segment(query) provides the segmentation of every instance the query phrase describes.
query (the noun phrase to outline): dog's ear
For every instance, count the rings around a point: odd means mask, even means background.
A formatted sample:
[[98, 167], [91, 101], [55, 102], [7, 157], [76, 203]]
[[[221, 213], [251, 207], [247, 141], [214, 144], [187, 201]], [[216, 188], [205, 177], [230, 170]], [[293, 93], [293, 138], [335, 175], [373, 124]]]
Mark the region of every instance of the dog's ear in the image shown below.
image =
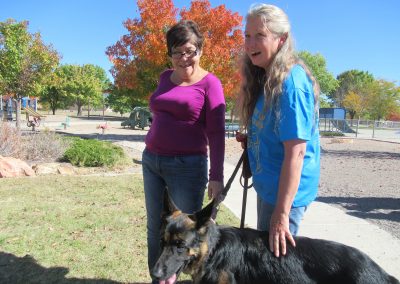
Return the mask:
[[198, 229], [204, 226], [206, 222], [208, 222], [210, 219], [212, 215], [213, 209], [214, 209], [215, 199], [213, 199], [208, 205], [201, 210], [192, 215], [192, 220], [193, 218], [196, 223], [196, 229]]
[[164, 193], [164, 201], [163, 212], [163, 216], [167, 216], [172, 214], [174, 212], [179, 210], [174, 203], [170, 197], [168, 193], [168, 190], [165, 190]]

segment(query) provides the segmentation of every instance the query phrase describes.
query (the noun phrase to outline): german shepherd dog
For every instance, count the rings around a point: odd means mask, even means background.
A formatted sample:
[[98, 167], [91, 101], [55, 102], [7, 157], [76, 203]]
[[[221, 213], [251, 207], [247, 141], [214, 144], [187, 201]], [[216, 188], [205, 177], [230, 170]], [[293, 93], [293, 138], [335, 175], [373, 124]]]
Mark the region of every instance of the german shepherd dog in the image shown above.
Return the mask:
[[331, 241], [299, 237], [295, 237], [296, 247], [288, 246], [286, 255], [278, 258], [269, 250], [268, 241], [268, 232], [246, 228], [242, 229], [217, 225], [210, 219], [214, 205], [214, 201], [195, 214], [184, 214], [174, 204], [167, 194], [165, 194], [163, 220], [162, 252], [157, 262], [151, 272], [153, 278], [163, 283], [170, 283], [179, 277], [180, 272], [191, 275], [194, 283], [225, 284], [244, 283], [242, 284], [291, 283], [332, 283], [341, 284], [348, 283], [373, 284], [400, 283], [395, 278], [389, 275], [368, 256], [355, 248]]

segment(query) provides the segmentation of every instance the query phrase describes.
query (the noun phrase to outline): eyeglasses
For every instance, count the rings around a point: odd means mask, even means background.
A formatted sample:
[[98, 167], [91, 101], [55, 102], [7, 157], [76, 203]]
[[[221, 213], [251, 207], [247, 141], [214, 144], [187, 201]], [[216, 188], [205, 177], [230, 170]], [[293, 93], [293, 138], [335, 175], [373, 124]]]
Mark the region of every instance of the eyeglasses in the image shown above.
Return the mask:
[[197, 49], [195, 50], [188, 50], [184, 52], [182, 52], [176, 51], [171, 53], [171, 57], [174, 59], [180, 59], [184, 56], [186, 58], [191, 58], [197, 55]]

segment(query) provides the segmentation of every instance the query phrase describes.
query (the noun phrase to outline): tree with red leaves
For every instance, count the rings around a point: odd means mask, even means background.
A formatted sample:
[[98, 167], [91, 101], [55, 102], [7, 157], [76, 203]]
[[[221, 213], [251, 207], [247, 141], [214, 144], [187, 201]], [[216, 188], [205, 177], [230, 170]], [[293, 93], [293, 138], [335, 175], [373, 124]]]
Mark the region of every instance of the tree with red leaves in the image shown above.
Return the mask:
[[[135, 102], [139, 99], [147, 99], [157, 86], [160, 72], [171, 67], [167, 52], [165, 35], [168, 29], [178, 21], [178, 8], [174, 7], [172, 0], [138, 0], [140, 19], [128, 19], [123, 23], [128, 32], [115, 44], [107, 48], [106, 53], [113, 64], [112, 73], [116, 89], [126, 89], [120, 93], [131, 97], [130, 102]], [[205, 37], [201, 66], [218, 76], [223, 85], [225, 96], [229, 98], [233, 97], [237, 91], [239, 78], [236, 62], [240, 53], [243, 42], [242, 25], [242, 17], [237, 13], [232, 12], [222, 5], [212, 8], [208, 0], [193, 0], [189, 9], [183, 7], [179, 13], [179, 19], [196, 21]]]

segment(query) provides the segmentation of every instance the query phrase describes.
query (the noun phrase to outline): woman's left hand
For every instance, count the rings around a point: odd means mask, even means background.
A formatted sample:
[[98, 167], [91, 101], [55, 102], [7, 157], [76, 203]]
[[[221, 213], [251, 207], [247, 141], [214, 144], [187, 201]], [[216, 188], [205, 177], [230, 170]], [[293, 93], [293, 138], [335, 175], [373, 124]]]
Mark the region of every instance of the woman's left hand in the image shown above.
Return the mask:
[[276, 257], [280, 257], [280, 251], [282, 256], [286, 254], [286, 238], [291, 245], [295, 247], [295, 242], [290, 232], [289, 227], [289, 216], [283, 213], [274, 211], [271, 217], [270, 223], [269, 234], [269, 245], [270, 249]]
[[218, 181], [209, 181], [208, 188], [208, 198], [211, 199], [216, 199], [216, 200], [218, 203], [223, 201], [224, 197], [222, 194], [224, 188], [223, 183], [224, 182]]

